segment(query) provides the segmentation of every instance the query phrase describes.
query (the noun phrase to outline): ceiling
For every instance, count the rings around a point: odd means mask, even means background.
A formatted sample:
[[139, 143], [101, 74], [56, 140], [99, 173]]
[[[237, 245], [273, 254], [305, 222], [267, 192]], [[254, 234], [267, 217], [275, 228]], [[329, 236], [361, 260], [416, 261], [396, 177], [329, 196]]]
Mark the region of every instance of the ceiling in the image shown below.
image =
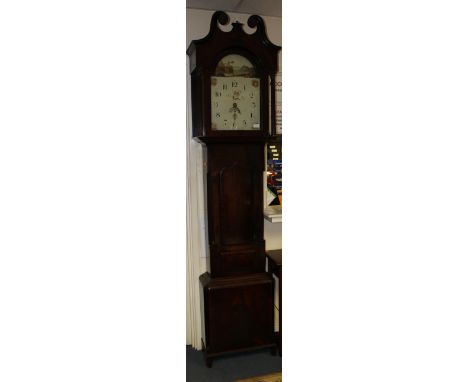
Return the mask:
[[210, 10], [222, 10], [222, 11], [239, 13], [254, 14], [265, 16], [281, 17], [282, 11], [282, 0], [186, 0], [186, 8]]

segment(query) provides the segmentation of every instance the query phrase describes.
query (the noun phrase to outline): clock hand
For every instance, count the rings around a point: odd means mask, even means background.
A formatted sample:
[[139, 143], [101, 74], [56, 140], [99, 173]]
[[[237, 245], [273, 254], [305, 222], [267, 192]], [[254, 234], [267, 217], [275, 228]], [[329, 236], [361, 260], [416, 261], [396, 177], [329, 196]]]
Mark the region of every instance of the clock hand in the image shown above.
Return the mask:
[[239, 108], [237, 107], [237, 103], [233, 103], [233, 107], [232, 108], [231, 107], [229, 111], [234, 113], [234, 116], [236, 112], [240, 114], [241, 114], [241, 112]]

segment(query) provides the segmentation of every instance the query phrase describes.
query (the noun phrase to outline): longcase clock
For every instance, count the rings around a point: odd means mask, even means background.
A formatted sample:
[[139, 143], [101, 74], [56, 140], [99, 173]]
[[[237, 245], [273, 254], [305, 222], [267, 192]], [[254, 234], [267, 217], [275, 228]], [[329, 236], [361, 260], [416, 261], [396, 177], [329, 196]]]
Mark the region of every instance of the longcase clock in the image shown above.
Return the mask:
[[203, 347], [206, 364], [211, 367], [212, 358], [223, 354], [262, 348], [275, 349], [274, 332], [274, 308], [273, 299], [274, 283], [271, 275], [265, 272], [265, 248], [263, 219], [263, 173], [265, 165], [265, 143], [275, 131], [275, 111], [270, 105], [275, 105], [274, 79], [277, 72], [279, 47], [269, 41], [262, 18], [255, 15], [248, 18], [248, 27], [255, 29], [253, 33], [246, 33], [242, 23], [232, 22], [230, 31], [223, 31], [218, 25], [228, 25], [229, 19], [226, 13], [218, 11], [213, 14], [208, 35], [202, 39], [192, 41], [187, 51], [190, 61], [193, 137], [203, 145], [206, 162], [206, 191], [209, 248], [209, 271], [199, 277], [202, 295]]

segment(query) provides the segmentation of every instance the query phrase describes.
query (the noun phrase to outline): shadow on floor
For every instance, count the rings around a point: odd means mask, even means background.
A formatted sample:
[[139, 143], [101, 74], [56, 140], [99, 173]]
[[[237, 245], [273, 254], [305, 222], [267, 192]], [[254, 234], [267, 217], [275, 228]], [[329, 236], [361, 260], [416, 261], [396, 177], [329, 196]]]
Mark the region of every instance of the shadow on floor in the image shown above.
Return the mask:
[[194, 349], [190, 346], [186, 347], [186, 382], [232, 382], [237, 379], [247, 378], [281, 371], [281, 357], [277, 355], [275, 356], [271, 355], [269, 349], [221, 357], [213, 359], [213, 364], [211, 368], [207, 368], [204, 363], [202, 352]]

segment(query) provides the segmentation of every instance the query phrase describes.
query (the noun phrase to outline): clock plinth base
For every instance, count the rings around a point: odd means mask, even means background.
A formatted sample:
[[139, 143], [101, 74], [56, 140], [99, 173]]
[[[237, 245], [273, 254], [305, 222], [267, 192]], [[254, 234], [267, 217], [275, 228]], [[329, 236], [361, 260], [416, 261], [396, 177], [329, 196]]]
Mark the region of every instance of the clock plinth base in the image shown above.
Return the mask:
[[274, 335], [274, 315], [273, 294], [274, 282], [272, 276], [267, 273], [250, 274], [245, 276], [212, 278], [208, 272], [200, 276], [200, 282], [202, 297], [203, 338], [202, 338], [205, 363], [210, 368], [213, 357], [266, 348], [270, 348], [273, 354], [276, 348]]

